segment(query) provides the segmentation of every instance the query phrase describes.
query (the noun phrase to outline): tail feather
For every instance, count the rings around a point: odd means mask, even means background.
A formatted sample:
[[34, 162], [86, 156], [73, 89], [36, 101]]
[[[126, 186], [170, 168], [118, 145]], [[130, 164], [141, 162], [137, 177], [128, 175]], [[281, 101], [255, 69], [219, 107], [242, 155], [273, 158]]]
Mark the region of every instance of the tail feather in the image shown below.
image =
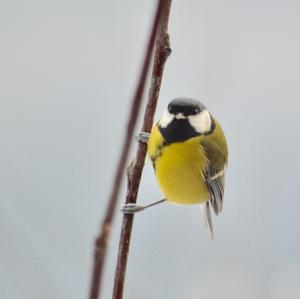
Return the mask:
[[205, 225], [208, 231], [209, 235], [209, 236], [212, 240], [214, 238], [213, 227], [211, 215], [210, 206], [210, 204], [208, 200], [207, 202], [201, 205], [202, 214], [204, 219]]

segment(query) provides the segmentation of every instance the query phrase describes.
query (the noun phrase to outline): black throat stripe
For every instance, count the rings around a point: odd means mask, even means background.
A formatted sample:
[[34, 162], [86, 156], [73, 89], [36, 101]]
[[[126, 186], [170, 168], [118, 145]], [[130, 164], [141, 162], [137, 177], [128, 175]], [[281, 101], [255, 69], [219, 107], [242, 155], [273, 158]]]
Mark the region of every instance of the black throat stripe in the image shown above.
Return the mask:
[[197, 136], [206, 135], [212, 134], [215, 129], [216, 125], [214, 120], [212, 117], [211, 129], [203, 134], [200, 133], [195, 130], [193, 126], [191, 126], [188, 120], [189, 119], [181, 119], [177, 120], [175, 117], [170, 124], [167, 127], [163, 128], [158, 125], [160, 124], [157, 124], [160, 132], [165, 140], [164, 145], [165, 146], [172, 143], [177, 142], [183, 142], [189, 139]]

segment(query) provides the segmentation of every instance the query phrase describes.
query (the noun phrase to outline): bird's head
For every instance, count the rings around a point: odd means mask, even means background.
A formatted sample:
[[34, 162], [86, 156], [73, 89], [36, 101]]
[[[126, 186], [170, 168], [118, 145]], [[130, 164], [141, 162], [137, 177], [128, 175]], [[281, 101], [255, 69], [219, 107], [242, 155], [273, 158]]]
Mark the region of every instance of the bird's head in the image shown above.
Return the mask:
[[209, 112], [204, 105], [200, 102], [194, 99], [186, 98], [176, 98], [169, 103], [167, 109], [166, 109], [158, 123], [158, 127], [160, 131], [167, 143], [177, 142], [181, 142], [200, 135], [206, 135], [213, 131], [215, 124]]

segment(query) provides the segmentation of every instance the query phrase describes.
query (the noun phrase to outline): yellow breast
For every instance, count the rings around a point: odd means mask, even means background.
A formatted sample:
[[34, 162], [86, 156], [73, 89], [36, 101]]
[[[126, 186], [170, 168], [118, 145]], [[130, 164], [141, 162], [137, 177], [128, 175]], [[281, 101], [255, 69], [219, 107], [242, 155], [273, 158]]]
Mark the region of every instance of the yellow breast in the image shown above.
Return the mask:
[[169, 201], [180, 204], [196, 204], [204, 202], [209, 199], [209, 193], [207, 189], [203, 174], [203, 172], [207, 165], [207, 158], [199, 141], [199, 137], [192, 138], [184, 142], [172, 143], [173, 144], [163, 146], [163, 139], [157, 127], [152, 130], [148, 144], [148, 153], [154, 164], [157, 180], [160, 187], [165, 196]]

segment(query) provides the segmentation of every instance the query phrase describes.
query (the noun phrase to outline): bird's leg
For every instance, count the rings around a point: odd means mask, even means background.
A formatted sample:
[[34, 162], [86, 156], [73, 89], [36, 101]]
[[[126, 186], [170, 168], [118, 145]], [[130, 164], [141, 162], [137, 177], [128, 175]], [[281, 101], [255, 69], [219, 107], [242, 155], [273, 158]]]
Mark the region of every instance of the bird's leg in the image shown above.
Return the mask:
[[145, 206], [134, 204], [136, 203], [131, 203], [123, 205], [120, 211], [124, 214], [134, 214], [134, 213], [142, 211], [150, 207], [157, 205], [166, 201], [166, 199], [163, 199]]
[[150, 136], [150, 133], [146, 132], [139, 132], [139, 134], [135, 137], [136, 141], [141, 142], [147, 144]]

